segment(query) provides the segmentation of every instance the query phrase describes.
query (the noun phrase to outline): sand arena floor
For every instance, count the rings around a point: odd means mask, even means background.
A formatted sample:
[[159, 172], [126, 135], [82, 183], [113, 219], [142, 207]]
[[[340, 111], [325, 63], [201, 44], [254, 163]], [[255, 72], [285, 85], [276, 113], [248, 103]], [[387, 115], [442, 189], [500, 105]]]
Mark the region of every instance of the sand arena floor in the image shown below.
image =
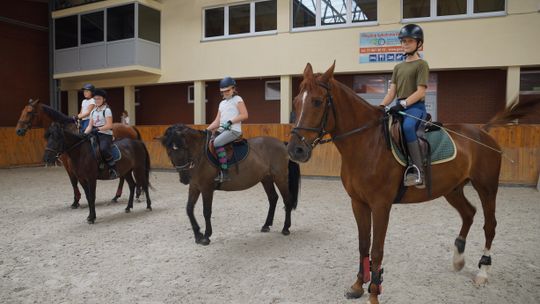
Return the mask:
[[[153, 212], [146, 212], [144, 203], [135, 204], [132, 214], [124, 213], [127, 197], [127, 187], [119, 204], [108, 203], [116, 189], [117, 181], [98, 181], [96, 225], [87, 225], [88, 210], [86, 200], [81, 199], [82, 209], [70, 210], [72, 194], [67, 176], [62, 168], [39, 168], [0, 169], [0, 303], [365, 303], [367, 296], [357, 300], [346, 300], [343, 295], [354, 281], [357, 270], [358, 250], [356, 227], [348, 198], [339, 180], [303, 179], [299, 205], [292, 218], [291, 236], [283, 236], [280, 232], [285, 218], [280, 198], [272, 231], [268, 233], [259, 232], [266, 216], [268, 203], [261, 185], [242, 192], [217, 192], [214, 198], [212, 243], [206, 247], [195, 244], [185, 209], [188, 187], [179, 183], [177, 174], [170, 172], [151, 172], [151, 182], [157, 190], [152, 192]], [[394, 206], [386, 239], [382, 303], [540, 303], [540, 194], [534, 188], [500, 187], [497, 208], [498, 228], [492, 251], [493, 264], [488, 285], [478, 289], [471, 284], [483, 247], [483, 218], [478, 197], [471, 187], [466, 187], [466, 195], [479, 210], [467, 241], [465, 269], [457, 273], [452, 270], [453, 243], [461, 224], [458, 213], [441, 198], [424, 204]], [[199, 224], [203, 222], [201, 200], [196, 209]]]

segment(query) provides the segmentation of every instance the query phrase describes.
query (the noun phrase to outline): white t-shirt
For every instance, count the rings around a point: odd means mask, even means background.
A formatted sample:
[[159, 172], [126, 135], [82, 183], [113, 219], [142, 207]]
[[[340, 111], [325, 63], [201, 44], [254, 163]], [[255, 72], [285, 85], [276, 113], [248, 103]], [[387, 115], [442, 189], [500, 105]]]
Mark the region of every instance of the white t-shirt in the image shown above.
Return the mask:
[[[84, 99], [82, 102], [81, 107], [81, 112], [85, 112], [87, 111], [89, 106], [91, 105], [95, 105], [95, 100], [92, 98], [88, 99]], [[81, 119], [83, 120], [87, 120], [91, 117], [89, 116], [86, 117]]]
[[[108, 106], [103, 106], [99, 108], [97, 106], [93, 109], [90, 115], [94, 127], [101, 127], [105, 125], [106, 123], [106, 117], [112, 117], [112, 112]], [[113, 135], [113, 134], [112, 130], [108, 130], [104, 131], [99, 131], [99, 133], [101, 133], [109, 135]]]
[[[244, 101], [239, 95], [235, 95], [229, 99], [225, 99], [220, 102], [219, 106], [219, 110], [221, 114], [220, 121], [220, 125], [224, 125], [228, 121], [235, 117], [240, 113], [237, 107], [238, 103]], [[238, 131], [236, 132], [241, 132], [241, 122], [232, 124], [231, 130]]]

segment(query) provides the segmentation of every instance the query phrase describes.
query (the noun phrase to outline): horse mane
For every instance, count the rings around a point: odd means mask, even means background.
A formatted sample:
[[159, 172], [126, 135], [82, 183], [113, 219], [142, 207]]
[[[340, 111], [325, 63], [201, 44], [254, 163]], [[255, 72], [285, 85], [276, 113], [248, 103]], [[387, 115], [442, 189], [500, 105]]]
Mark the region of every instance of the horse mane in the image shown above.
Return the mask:
[[173, 144], [181, 145], [182, 141], [183, 136], [178, 133], [185, 133], [187, 132], [195, 134], [200, 133], [198, 134], [203, 134], [206, 132], [204, 131], [193, 129], [183, 124], [175, 124], [166, 129], [164, 136], [161, 138], [161, 142], [164, 147], [168, 148], [172, 148]]
[[498, 125], [505, 124], [517, 119], [533, 115], [540, 116], [540, 98], [533, 99], [527, 100], [520, 100], [517, 96], [504, 110], [498, 113], [486, 124], [482, 127], [486, 132], [492, 127]]
[[41, 104], [41, 108], [46, 115], [52, 120], [63, 124], [69, 123], [73, 123], [72, 119], [68, 116], [58, 111], [47, 105]]

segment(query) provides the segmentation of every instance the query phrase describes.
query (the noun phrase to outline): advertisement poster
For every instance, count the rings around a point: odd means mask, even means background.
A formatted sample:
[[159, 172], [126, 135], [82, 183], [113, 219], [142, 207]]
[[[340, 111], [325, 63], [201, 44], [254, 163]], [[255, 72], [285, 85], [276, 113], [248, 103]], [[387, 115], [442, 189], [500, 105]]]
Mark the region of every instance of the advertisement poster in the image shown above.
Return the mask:
[[[399, 62], [404, 60], [403, 51], [401, 47], [399, 37], [398, 39], [399, 30], [394, 31], [370, 32], [360, 33], [359, 48], [360, 57], [359, 58], [359, 63], [369, 63], [392, 62]], [[420, 48], [420, 55], [422, 58], [422, 54], [421, 50], [424, 48]]]

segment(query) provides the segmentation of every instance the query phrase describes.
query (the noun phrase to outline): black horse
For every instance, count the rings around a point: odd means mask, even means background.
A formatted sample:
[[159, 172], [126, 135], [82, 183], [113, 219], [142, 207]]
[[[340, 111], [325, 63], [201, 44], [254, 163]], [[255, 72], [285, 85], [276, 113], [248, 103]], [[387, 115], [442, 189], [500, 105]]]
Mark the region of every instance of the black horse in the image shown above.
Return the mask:
[[[45, 135], [47, 141], [47, 145], [44, 158], [47, 163], [54, 162], [61, 153], [67, 153], [72, 160], [73, 170], [79, 182], [83, 187], [89, 206], [89, 215], [87, 219], [88, 223], [93, 224], [96, 218], [95, 207], [96, 182], [98, 179], [109, 180], [108, 170], [99, 170], [98, 162], [92, 148], [89, 135], [82, 135], [69, 131], [65, 125], [56, 122], [51, 124]], [[146, 147], [142, 141], [125, 138], [114, 142], [121, 152], [122, 157], [116, 164], [117, 171], [120, 177], [124, 177], [128, 183], [130, 192], [128, 205], [124, 211], [129, 212], [133, 207], [133, 201], [135, 186], [136, 184], [141, 186], [146, 195], [147, 209], [152, 211], [148, 188], [149, 188], [149, 183], [150, 158]]]
[[[260, 182], [263, 186], [270, 204], [267, 217], [261, 231], [268, 232], [273, 223], [274, 214], [278, 198], [274, 185], [278, 188], [284, 201], [286, 217], [282, 233], [288, 236], [291, 223], [291, 211], [297, 207], [298, 195], [300, 184], [300, 169], [297, 163], [290, 161], [285, 144], [277, 139], [270, 137], [257, 137], [248, 140], [250, 151], [246, 159], [239, 163], [236, 171], [236, 165], [229, 170], [232, 180], [219, 185], [217, 190], [214, 179], [218, 172], [218, 168], [212, 164], [206, 155], [209, 137], [209, 133], [205, 131], [195, 130], [183, 125], [175, 125], [168, 128], [162, 138], [162, 143], [167, 150], [168, 156], [180, 175], [180, 181], [184, 184], [189, 184], [189, 193], [187, 205], [187, 211], [195, 236], [196, 243], [206, 245], [210, 244], [210, 237], [212, 233], [211, 218], [213, 194], [215, 190], [234, 191], [247, 189]], [[204, 236], [201, 232], [194, 215], [194, 208], [201, 192], [203, 199], [203, 212], [206, 224], [206, 228]]]

